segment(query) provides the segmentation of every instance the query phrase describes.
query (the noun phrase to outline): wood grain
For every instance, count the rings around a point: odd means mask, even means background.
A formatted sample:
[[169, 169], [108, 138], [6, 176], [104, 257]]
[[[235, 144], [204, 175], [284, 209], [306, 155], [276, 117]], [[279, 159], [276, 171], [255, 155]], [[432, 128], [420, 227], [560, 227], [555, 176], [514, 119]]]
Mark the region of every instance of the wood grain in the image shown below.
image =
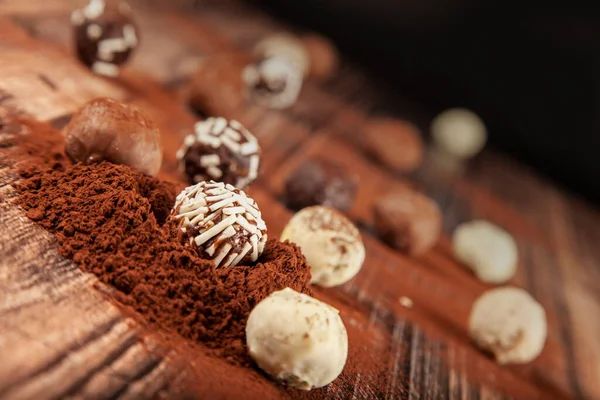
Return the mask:
[[[393, 174], [365, 156], [352, 138], [372, 110], [394, 108], [371, 90], [370, 81], [348, 65], [340, 76], [323, 87], [308, 82], [296, 106], [281, 113], [248, 106], [239, 110], [239, 118], [258, 136], [265, 151], [263, 177], [251, 192], [262, 208], [271, 232], [278, 235], [291, 214], [281, 202], [283, 179], [305, 158], [317, 156], [335, 157], [361, 178], [360, 197], [350, 215], [362, 228], [369, 259], [356, 279], [336, 290], [317, 290], [317, 296], [331, 303], [356, 304], [356, 312], [342, 316], [352, 335], [369, 335], [371, 350], [380, 358], [388, 380], [385, 388], [374, 388], [376, 371], [365, 371], [356, 377], [353, 398], [417, 398], [488, 399], [511, 398], [600, 398], [600, 344], [599, 251], [595, 245], [600, 237], [598, 211], [565, 194], [512, 161], [488, 152], [462, 171], [450, 172], [431, 157], [411, 179]], [[8, 300], [0, 298], [0, 314], [13, 307], [7, 318], [1, 318], [0, 354], [9, 356], [0, 368], [0, 397], [18, 394], [73, 394], [83, 398], [99, 396], [102, 390], [124, 398], [121, 381], [105, 371], [104, 360], [131, 380], [151, 367], [157, 386], [172, 384], [172, 360], [159, 358], [145, 346], [137, 348], [132, 338], [139, 338], [137, 329], [123, 322], [103, 296], [92, 288], [93, 277], [81, 278], [82, 274], [66, 261], [49, 258], [50, 272], [31, 265], [41, 258], [40, 254], [2, 264], [0, 284], [10, 288]], [[196, 61], [224, 48], [246, 48], [263, 36], [283, 28], [280, 24], [254, 11], [206, 1], [195, 14], [190, 3], [180, 2], [187, 15], [143, 10], [144, 23], [152, 44], [141, 49], [121, 80], [109, 81], [92, 77], [68, 58], [68, 27], [63, 23], [68, 13], [56, 11], [51, 18], [10, 7], [0, 9], [30, 26], [45, 26], [37, 34], [65, 50], [35, 42], [9, 23], [1, 24], [0, 48], [31, 49], [51, 53], [56, 66], [43, 72], [59, 85], [59, 93], [18, 87], [10, 89], [14, 105], [43, 120], [70, 113], [85, 97], [78, 92], [64, 96], [61, 73], [72, 70], [87, 97], [109, 92], [135, 102], [152, 113], [164, 129], [165, 163], [163, 177], [176, 179], [174, 152], [194, 118], [185, 108], [184, 100], [154, 81], [175, 87], [192, 69]], [[462, 221], [477, 217], [487, 218], [513, 232], [519, 244], [520, 269], [512, 283], [526, 288], [545, 306], [549, 322], [549, 339], [541, 356], [528, 366], [500, 367], [470, 344], [465, 323], [473, 300], [487, 288], [453, 260], [447, 236], [431, 253], [413, 260], [384, 246], [374, 235], [370, 212], [371, 200], [397, 183], [418, 186], [440, 204], [444, 213], [446, 234]], [[44, 257], [57, 251], [48, 237], [23, 217], [14, 213], [8, 243], [24, 236], [44, 244]], [[39, 307], [60, 321], [61, 315], [78, 316], [66, 337], [61, 324], [36, 320], [35, 308]], [[96, 361], [79, 371], [69, 355], [85, 351], [68, 343], [93, 342], [89, 355]], [[14, 67], [26, 58], [12, 57], [0, 71], [0, 84], [19, 71]], [[153, 394], [159, 389], [128, 383], [129, 396]], [[410, 296], [415, 306], [408, 310], [397, 301], [400, 296]], [[77, 303], [62, 311], [62, 302], [81, 296], [81, 309]], [[106, 332], [112, 343], [102, 343], [90, 332]], [[62, 357], [59, 368], [43, 369], [44, 363]], [[334, 381], [328, 392], [328, 398], [341, 398]], [[30, 349], [38, 349], [40, 361], [31, 366]], [[0, 256], [16, 252], [1, 240]], [[48, 295], [30, 295], [38, 283]], [[49, 338], [32, 335], [35, 329], [46, 329]], [[3, 200], [2, 224], [9, 220]], [[153, 34], [152, 27], [159, 27], [166, 35]], [[101, 357], [94, 353], [96, 346], [104, 346]], [[27, 346], [6, 345], [20, 339]], [[399, 108], [396, 113], [408, 115], [407, 109]], [[125, 348], [115, 361], [111, 355]], [[52, 295], [65, 300], [56, 305]], [[417, 120], [428, 113], [415, 113]], [[379, 284], [394, 281], [396, 286]], [[29, 275], [11, 272], [25, 270]]]

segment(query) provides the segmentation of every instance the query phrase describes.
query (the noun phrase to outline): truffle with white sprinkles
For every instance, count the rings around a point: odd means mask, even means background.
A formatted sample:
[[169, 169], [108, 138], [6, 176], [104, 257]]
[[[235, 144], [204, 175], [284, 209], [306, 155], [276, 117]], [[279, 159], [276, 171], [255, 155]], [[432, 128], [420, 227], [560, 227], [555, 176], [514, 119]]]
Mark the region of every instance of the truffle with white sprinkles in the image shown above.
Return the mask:
[[282, 109], [292, 106], [296, 101], [302, 87], [303, 79], [302, 70], [290, 60], [282, 56], [264, 58], [256, 63], [251, 64], [246, 67], [243, 72], [243, 78], [247, 88], [246, 93], [249, 98], [259, 104], [269, 108]]
[[267, 238], [266, 226], [256, 203], [242, 191], [221, 182], [210, 181], [198, 183], [183, 190], [177, 197], [171, 216], [178, 222], [181, 229], [189, 238], [189, 242], [212, 259], [217, 267], [222, 266], [226, 267], [256, 261], [263, 251]]
[[137, 46], [139, 40], [137, 30], [131, 18], [131, 11], [127, 3], [121, 1], [117, 7], [102, 0], [90, 0], [89, 4], [81, 9], [75, 10], [71, 15], [71, 22], [73, 26], [77, 57], [95, 73], [107, 76], [117, 76], [119, 72], [119, 66], [125, 63], [129, 58], [132, 52]]
[[205, 121], [195, 123], [195, 133], [188, 135], [185, 139], [182, 147], [178, 150], [177, 155], [181, 172], [185, 174], [191, 183], [212, 180], [223, 182], [234, 186], [239, 189], [243, 189], [257, 178], [260, 164], [260, 149], [257, 139], [238, 121], [221, 118], [210, 118]]

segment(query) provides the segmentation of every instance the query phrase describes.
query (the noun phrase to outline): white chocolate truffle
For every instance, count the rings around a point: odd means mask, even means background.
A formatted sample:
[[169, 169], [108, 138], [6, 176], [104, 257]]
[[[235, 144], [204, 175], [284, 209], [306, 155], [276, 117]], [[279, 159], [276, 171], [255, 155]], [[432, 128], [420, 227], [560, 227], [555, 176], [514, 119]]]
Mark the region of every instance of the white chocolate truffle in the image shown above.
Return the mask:
[[301, 210], [293, 216], [284, 229], [281, 236], [282, 241], [288, 240], [299, 246], [311, 269], [311, 282], [324, 287], [331, 287], [343, 284], [353, 278], [361, 268], [365, 258], [365, 250], [359, 230], [342, 214], [334, 209], [323, 206], [312, 206]]
[[293, 106], [298, 98], [303, 82], [302, 71], [293, 63], [286, 58], [280, 57], [269, 57], [257, 63], [246, 66], [243, 72], [243, 79], [247, 87], [246, 93], [249, 98], [259, 104], [266, 107], [276, 109], [283, 109]]
[[457, 227], [452, 236], [453, 249], [456, 258], [472, 270], [479, 279], [486, 283], [497, 284], [509, 281], [515, 274], [517, 268], [518, 254], [516, 242], [510, 234], [492, 223], [481, 220], [470, 221]]
[[230, 185], [211, 181], [198, 183], [185, 189], [178, 195], [171, 215], [179, 224], [180, 229], [188, 236], [190, 244], [197, 247], [201, 251], [213, 259], [216, 267], [222, 266], [227, 267], [250, 261], [255, 262], [262, 253], [267, 239], [267, 230], [256, 202], [240, 190]]
[[278, 57], [286, 58], [291, 62], [295, 64], [303, 76], [307, 75], [309, 71], [310, 58], [309, 54], [301, 40], [292, 35], [285, 33], [279, 33], [267, 37], [257, 43], [254, 47], [254, 54], [261, 58]]
[[480, 347], [493, 353], [498, 364], [519, 363], [526, 363], [531, 361], [539, 355], [543, 349], [547, 334], [547, 324], [545, 312], [541, 305], [523, 289], [512, 287], [503, 287], [490, 290], [481, 295], [475, 302], [471, 311], [469, 325], [470, 334], [473, 339]]
[[457, 159], [467, 159], [473, 157], [482, 150], [485, 145], [487, 138], [486, 127], [480, 118], [472, 112], [466, 109], [459, 108], [455, 108], [444, 111], [434, 118], [431, 127], [431, 132], [435, 145], [443, 152]]
[[297, 388], [305, 390], [322, 387], [330, 383], [340, 375], [346, 362], [348, 350], [348, 339], [346, 330], [337, 309], [311, 297], [288, 288], [273, 293], [256, 305], [250, 314], [246, 326], [246, 340], [250, 354], [260, 368], [275, 379]]

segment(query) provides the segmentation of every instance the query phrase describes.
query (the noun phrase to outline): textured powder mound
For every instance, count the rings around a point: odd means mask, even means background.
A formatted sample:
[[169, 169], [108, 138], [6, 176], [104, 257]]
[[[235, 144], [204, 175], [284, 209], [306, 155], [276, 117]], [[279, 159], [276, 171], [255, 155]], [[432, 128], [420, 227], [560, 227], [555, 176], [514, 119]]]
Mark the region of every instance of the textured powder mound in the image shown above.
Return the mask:
[[30, 163], [20, 171], [24, 179], [20, 185], [20, 204], [27, 212], [27, 216], [55, 235], [63, 256], [72, 260], [81, 268], [98, 276], [100, 280], [115, 287], [118, 300], [141, 314], [149, 323], [179, 334], [185, 338], [201, 342], [219, 356], [235, 364], [251, 365], [244, 341], [245, 322], [254, 305], [274, 291], [289, 287], [304, 293], [309, 293], [310, 272], [303, 256], [295, 245], [270, 240], [267, 244], [264, 252], [257, 265], [215, 269], [211, 261], [200, 258], [194, 250], [185, 244], [183, 236], [170, 222], [165, 222], [176, 195], [173, 185], [139, 173], [130, 167], [104, 162], [88, 166], [80, 164], [70, 166], [63, 164], [57, 169], [50, 169]]

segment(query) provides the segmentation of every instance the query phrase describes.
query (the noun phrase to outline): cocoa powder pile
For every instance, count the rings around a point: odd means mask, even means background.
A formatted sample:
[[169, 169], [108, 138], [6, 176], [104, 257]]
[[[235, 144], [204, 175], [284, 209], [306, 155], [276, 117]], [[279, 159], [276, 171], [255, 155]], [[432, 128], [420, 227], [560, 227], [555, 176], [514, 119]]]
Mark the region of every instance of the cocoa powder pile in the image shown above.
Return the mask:
[[18, 166], [22, 180], [19, 186], [21, 207], [26, 210], [28, 217], [56, 236], [62, 256], [72, 260], [83, 270], [95, 274], [103, 282], [117, 289], [115, 295], [118, 301], [138, 312], [148, 323], [209, 347], [213, 354], [239, 365], [252, 365], [244, 343], [246, 319], [254, 305], [274, 291], [288, 287], [309, 294], [310, 271], [296, 245], [270, 240], [256, 265], [215, 269], [211, 261], [200, 258], [193, 248], [186, 245], [182, 233], [167, 219], [177, 194], [174, 185], [139, 173], [130, 167], [103, 162], [95, 165], [70, 164], [60, 148], [63, 144], [60, 136], [47, 134], [43, 139], [33, 131], [21, 139], [19, 147], [26, 157]]

